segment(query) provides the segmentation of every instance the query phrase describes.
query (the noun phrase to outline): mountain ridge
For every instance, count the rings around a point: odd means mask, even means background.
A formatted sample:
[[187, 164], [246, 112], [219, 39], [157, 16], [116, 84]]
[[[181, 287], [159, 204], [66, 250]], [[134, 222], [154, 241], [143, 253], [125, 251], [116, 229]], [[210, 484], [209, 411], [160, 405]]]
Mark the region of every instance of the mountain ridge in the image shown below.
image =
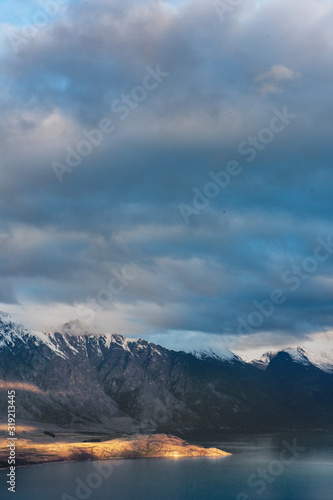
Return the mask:
[[[0, 311], [0, 329], [2, 323], [15, 327], [12, 331], [15, 335], [26, 334], [48, 344], [52, 343], [52, 347], [57, 353], [57, 335], [64, 335], [64, 338], [69, 337], [81, 337], [98, 338], [102, 339], [109, 348], [112, 341], [120, 343], [128, 350], [128, 343], [139, 343], [166, 349], [161, 345], [139, 338], [132, 338], [116, 333], [98, 333], [97, 329], [77, 320], [73, 320], [66, 323], [61, 327], [50, 332], [44, 332], [36, 330], [29, 330], [7, 313]], [[309, 363], [324, 371], [331, 373], [333, 372], [333, 350], [330, 357], [327, 352], [317, 353], [298, 345], [297, 347], [288, 347], [281, 350], [271, 351], [266, 352], [259, 358], [247, 362], [260, 369], [264, 370], [272, 359], [280, 352], [285, 352], [295, 361], [301, 363]], [[167, 350], [178, 352], [184, 352], [191, 354], [199, 359], [217, 359], [221, 361], [225, 361], [232, 362], [236, 361], [246, 363], [240, 356], [227, 349], [213, 349], [209, 346], [186, 351], [176, 351], [172, 349]], [[0, 347], [4, 341], [1, 337], [4, 335], [0, 331]]]
[[[281, 352], [273, 356], [265, 370], [261, 370], [228, 351], [217, 354], [210, 350], [193, 354], [182, 351], [174, 351], [141, 339], [130, 339], [115, 333], [104, 335], [72, 335], [55, 331], [50, 333], [31, 332], [7, 316], [0, 316], [0, 394], [0, 419], [5, 421], [6, 411], [5, 387], [17, 387], [18, 403], [17, 414], [20, 422], [33, 423], [74, 429], [132, 433], [169, 432], [179, 435], [200, 430], [261, 430], [270, 429], [330, 427], [333, 420], [333, 376], [310, 363], [300, 363], [291, 352]], [[309, 406], [308, 416], [303, 409]]]
[[328, 373], [333, 373], [333, 351], [330, 357], [327, 352], [323, 352], [319, 354], [300, 346], [296, 347], [291, 347], [285, 348], [279, 351], [269, 351], [263, 354], [260, 358], [250, 361], [250, 364], [260, 369], [265, 370], [271, 361], [281, 352], [288, 354], [294, 361], [298, 363], [307, 365], [311, 364], [317, 368]]

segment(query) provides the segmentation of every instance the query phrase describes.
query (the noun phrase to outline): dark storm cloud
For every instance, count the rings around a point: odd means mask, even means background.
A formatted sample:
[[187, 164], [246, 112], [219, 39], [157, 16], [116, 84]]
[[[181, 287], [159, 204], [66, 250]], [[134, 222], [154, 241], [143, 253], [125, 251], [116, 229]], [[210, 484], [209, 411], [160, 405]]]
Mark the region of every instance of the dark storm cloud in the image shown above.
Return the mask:
[[[8, 39], [2, 40], [1, 142], [2, 158], [0, 193], [1, 229], [10, 235], [0, 246], [1, 266], [0, 297], [1, 302], [85, 304], [106, 287], [113, 270], [131, 266], [136, 276], [112, 304], [122, 309], [127, 320], [139, 322], [142, 333], [173, 330], [225, 334], [237, 333], [238, 317], [246, 317], [254, 310], [253, 302], [266, 300], [274, 288], [282, 288], [288, 299], [252, 332], [265, 331], [301, 336], [331, 327], [332, 292], [330, 292], [333, 258], [326, 259], [293, 293], [281, 279], [284, 272], [313, 254], [317, 238], [332, 234], [331, 98], [332, 58], [331, 26], [333, 10], [329, 1], [249, 2], [229, 13], [222, 24], [212, 3], [194, 0], [182, 4], [144, 1], [74, 3], [14, 53]], [[67, 147], [74, 148], [85, 138], [82, 132], [96, 128], [102, 118], [112, 119], [115, 129], [59, 184], [51, 163], [65, 162]], [[193, 188], [203, 193], [212, 171], [224, 170], [229, 160], [236, 160], [243, 170], [186, 225], [179, 210], [180, 203], [193, 208]], [[142, 83], [148, 68], [158, 67], [169, 75], [122, 121], [110, 105]], [[246, 145], [269, 127], [273, 116], [284, 110], [296, 117], [268, 142], [255, 147], [255, 159], [243, 153]]]

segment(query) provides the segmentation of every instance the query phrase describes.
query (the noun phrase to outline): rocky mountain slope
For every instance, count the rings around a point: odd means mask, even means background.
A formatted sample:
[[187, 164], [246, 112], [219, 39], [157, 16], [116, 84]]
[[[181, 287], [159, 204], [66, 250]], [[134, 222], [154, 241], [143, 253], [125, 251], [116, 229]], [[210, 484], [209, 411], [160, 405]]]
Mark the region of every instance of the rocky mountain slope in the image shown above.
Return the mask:
[[102, 335], [30, 332], [6, 315], [0, 314], [0, 419], [5, 422], [7, 410], [6, 390], [17, 389], [17, 418], [20, 423], [44, 425], [73, 429], [134, 433], [139, 432], [170, 432], [178, 434], [194, 431], [232, 429], [252, 430], [331, 427], [333, 420], [333, 374], [315, 365], [301, 363], [287, 351], [276, 354], [263, 370], [245, 362], [230, 352], [225, 355], [216, 355], [211, 351], [192, 354], [173, 351], [142, 340], [132, 340], [116, 334]]

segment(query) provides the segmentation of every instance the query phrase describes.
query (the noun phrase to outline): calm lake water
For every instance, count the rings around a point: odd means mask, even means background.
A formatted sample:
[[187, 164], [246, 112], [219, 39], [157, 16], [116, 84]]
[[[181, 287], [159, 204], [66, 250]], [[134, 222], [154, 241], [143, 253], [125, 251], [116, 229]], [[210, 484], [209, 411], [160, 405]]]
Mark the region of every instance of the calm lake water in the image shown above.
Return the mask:
[[[127, 460], [94, 463], [88, 462], [65, 464], [54, 464], [26, 467], [17, 469], [17, 491], [15, 495], [5, 491], [6, 471], [0, 471], [0, 500], [14, 499], [20, 500], [217, 500], [333, 500], [333, 433], [291, 433], [285, 434], [271, 434], [251, 435], [235, 434], [227, 436], [192, 437], [191, 442], [220, 448], [234, 454], [230, 457], [215, 459], [200, 458], [176, 459], [149, 459]], [[95, 468], [101, 465], [108, 467], [113, 464], [113, 470], [103, 469], [105, 477]]]

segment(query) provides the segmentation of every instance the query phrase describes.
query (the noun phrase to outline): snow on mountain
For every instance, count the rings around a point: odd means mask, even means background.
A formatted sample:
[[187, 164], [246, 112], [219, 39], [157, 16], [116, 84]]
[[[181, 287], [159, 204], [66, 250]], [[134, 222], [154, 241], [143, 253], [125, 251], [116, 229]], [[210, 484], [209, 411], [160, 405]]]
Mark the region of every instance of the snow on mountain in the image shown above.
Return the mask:
[[270, 351], [265, 353], [259, 358], [251, 361], [250, 360], [250, 364], [262, 370], [266, 370], [267, 367], [270, 362], [277, 354], [277, 352]]
[[77, 355], [87, 357], [88, 351], [93, 351], [97, 355], [103, 357], [103, 353], [113, 348], [121, 348], [133, 355], [136, 352], [142, 352], [147, 349], [152, 353], [162, 355], [160, 347], [152, 343], [139, 339], [128, 338], [115, 333], [103, 334], [97, 333], [97, 330], [77, 320], [68, 322], [58, 329], [52, 332], [30, 331], [6, 313], [0, 312], [0, 349], [5, 348], [11, 350], [20, 343], [30, 347], [44, 345], [55, 354], [63, 359], [67, 359], [73, 353]]
[[197, 349], [190, 351], [196, 358], [205, 360], [208, 359], [213, 359], [226, 362], [244, 362], [241, 358], [230, 351], [231, 350], [218, 348], [219, 349], [205, 348]]
[[321, 366], [321, 369], [328, 372], [329, 373], [333, 373], [333, 350], [328, 350], [330, 351], [325, 351], [320, 354], [313, 353], [315, 356], [315, 358], [309, 358], [312, 363], [319, 367]]
[[3, 311], [0, 311], [0, 323], [7, 324], [13, 323], [17, 323], [17, 320], [16, 320], [9, 314]]
[[329, 357], [329, 353], [316, 353], [309, 350], [301, 347], [295, 348], [288, 348], [283, 351], [290, 355], [290, 357], [295, 361], [307, 365], [311, 364], [324, 371], [329, 373], [333, 373], [333, 356]]
[[[69, 350], [73, 353], [87, 356], [87, 346], [95, 351], [97, 355], [102, 355], [102, 349], [107, 350], [113, 347], [120, 347], [134, 356], [134, 351], [141, 352], [148, 349], [153, 353], [161, 356], [162, 352], [159, 346], [141, 339], [134, 339], [125, 337], [115, 333], [105, 334], [101, 334], [95, 329], [84, 323], [77, 320], [68, 322], [52, 332], [29, 331], [17, 322], [12, 317], [5, 313], [0, 313], [0, 347], [12, 348], [17, 342], [22, 342], [27, 345], [39, 345], [43, 344], [56, 354], [64, 359], [68, 358]], [[200, 359], [213, 359], [221, 361], [234, 362], [244, 362], [241, 358], [227, 349], [218, 349], [205, 348], [201, 349], [196, 349], [191, 352], [194, 356]]]
[[18, 338], [23, 339], [25, 335], [29, 334], [29, 331], [26, 329], [11, 316], [7, 313], [0, 311], [0, 347], [5, 345], [10, 344], [14, 345], [14, 337]]
[[[20, 342], [28, 346], [39, 346], [44, 345], [55, 354], [65, 360], [72, 354], [87, 357], [88, 351], [102, 357], [107, 350], [114, 348], [120, 348], [134, 356], [147, 350], [152, 354], [162, 355], [163, 348], [159, 346], [141, 339], [132, 339], [113, 333], [101, 335], [94, 329], [77, 320], [67, 323], [56, 331], [49, 333], [28, 330], [6, 312], [0, 312], [0, 348], [6, 348], [10, 350]], [[250, 362], [254, 366], [265, 371], [269, 363], [280, 351], [288, 354], [294, 362], [309, 366], [314, 366], [328, 373], [333, 373], [333, 350], [319, 354], [302, 347], [293, 347], [274, 352], [266, 352], [261, 357]], [[227, 349], [214, 349], [209, 348], [198, 348], [188, 351], [198, 359], [207, 360], [214, 360], [232, 363], [237, 362], [245, 363], [241, 358]]]
[[[308, 369], [306, 384], [292, 373], [297, 372], [297, 363], [314, 364], [328, 372], [333, 365], [329, 356], [318, 357], [301, 349], [288, 349], [272, 364], [270, 373], [260, 372], [226, 349], [222, 350], [209, 346], [204, 349], [196, 349], [195, 357], [182, 351], [176, 352], [140, 339], [129, 339], [117, 334], [94, 335], [76, 322], [68, 324], [64, 330], [73, 334], [56, 331], [49, 333], [30, 331], [7, 315], [0, 315], [0, 383], [11, 381], [25, 385], [20, 391], [19, 420], [28, 423], [35, 422], [47, 428], [51, 425], [75, 429], [134, 433], [159, 431], [176, 433], [198, 431], [205, 429], [215, 430], [228, 429], [250, 429], [331, 428], [333, 419], [333, 377], [317, 369]], [[0, 405], [0, 419], [5, 421], [7, 409], [6, 405]]]
[[328, 373], [333, 373], [333, 351], [329, 352], [317, 353], [311, 351], [303, 347], [291, 347], [283, 349], [282, 351], [271, 352], [273, 351], [264, 353], [260, 358], [254, 360], [250, 363], [260, 369], [265, 370], [272, 359], [276, 357], [279, 352], [283, 352], [289, 355], [294, 362], [309, 366], [314, 366]]
[[0, 312], [0, 348], [6, 348], [10, 350], [15, 347], [16, 344], [21, 343], [27, 345], [30, 343], [37, 345], [44, 344], [46, 345], [59, 356], [64, 358], [66, 357], [62, 351], [57, 347], [54, 335], [36, 331], [32, 332], [27, 329], [11, 316], [5, 312]]
[[286, 348], [281, 352], [284, 352], [288, 354], [293, 360], [294, 361], [304, 364], [309, 364], [309, 360], [307, 358], [305, 354], [305, 350], [300, 347], [296, 347], [298, 348]]

